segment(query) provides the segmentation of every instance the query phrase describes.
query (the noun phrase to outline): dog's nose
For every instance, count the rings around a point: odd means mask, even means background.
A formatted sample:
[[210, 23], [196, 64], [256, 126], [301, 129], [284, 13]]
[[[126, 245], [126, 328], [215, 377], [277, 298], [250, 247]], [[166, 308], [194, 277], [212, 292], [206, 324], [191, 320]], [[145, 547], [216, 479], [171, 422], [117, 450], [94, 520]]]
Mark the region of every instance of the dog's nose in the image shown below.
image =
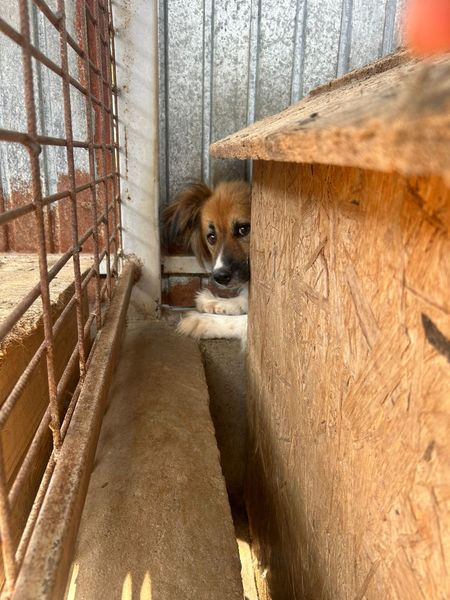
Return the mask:
[[213, 278], [218, 284], [222, 285], [226, 285], [231, 281], [232, 275], [230, 271], [226, 269], [220, 269], [213, 272]]

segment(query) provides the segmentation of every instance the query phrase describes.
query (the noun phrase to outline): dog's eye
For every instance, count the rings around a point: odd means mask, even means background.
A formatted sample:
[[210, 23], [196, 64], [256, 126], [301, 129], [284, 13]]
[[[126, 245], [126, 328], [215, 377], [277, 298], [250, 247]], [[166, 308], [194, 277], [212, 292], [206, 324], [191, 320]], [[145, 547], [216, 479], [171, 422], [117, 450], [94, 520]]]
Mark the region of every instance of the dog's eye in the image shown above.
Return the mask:
[[246, 224], [238, 226], [237, 231], [237, 235], [241, 237], [244, 237], [248, 235], [250, 231], [250, 224]]
[[207, 240], [210, 245], [214, 245], [216, 242], [216, 234], [211, 232], [206, 236], [207, 238]]

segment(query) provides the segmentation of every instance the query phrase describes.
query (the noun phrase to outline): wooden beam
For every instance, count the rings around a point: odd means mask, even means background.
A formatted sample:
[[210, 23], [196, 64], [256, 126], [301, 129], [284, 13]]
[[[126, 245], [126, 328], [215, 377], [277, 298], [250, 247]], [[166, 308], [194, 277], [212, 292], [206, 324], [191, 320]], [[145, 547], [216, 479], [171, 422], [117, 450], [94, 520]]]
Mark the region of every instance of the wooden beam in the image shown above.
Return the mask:
[[414, 61], [402, 52], [320, 87], [300, 102], [280, 113], [262, 120], [211, 145], [210, 150], [213, 157], [222, 158], [257, 159], [304, 163], [318, 163], [357, 167], [382, 171], [395, 171], [408, 175], [420, 175], [439, 174], [450, 180], [450, 60], [448, 56], [423, 62]]
[[198, 262], [194, 256], [164, 256], [162, 262], [163, 274], [167, 275], [170, 274], [206, 274], [207, 272]]

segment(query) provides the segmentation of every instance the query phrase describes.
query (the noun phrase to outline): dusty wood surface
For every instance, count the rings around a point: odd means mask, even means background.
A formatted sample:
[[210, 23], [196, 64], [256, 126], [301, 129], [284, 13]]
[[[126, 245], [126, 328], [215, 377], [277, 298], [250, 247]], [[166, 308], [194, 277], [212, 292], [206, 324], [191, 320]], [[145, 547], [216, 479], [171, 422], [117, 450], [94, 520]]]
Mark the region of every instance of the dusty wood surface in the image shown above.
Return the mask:
[[13, 595], [13, 600], [26, 600], [45, 599], [59, 600], [63, 598], [76, 537], [92, 468], [109, 386], [116, 364], [130, 295], [136, 269], [132, 263], [127, 263], [124, 267], [113, 296], [104, 325], [97, 336], [89, 369], [87, 373], [42, 506], [18, 577]]
[[[29, 382], [12, 410], [0, 435], [3, 447], [4, 466], [8, 481], [12, 480], [48, 404], [48, 384], [44, 355], [39, 362]], [[24, 316], [0, 345], [0, 406], [5, 400], [43, 340], [42, 304], [39, 297], [26, 312]], [[38, 264], [36, 255], [11, 254], [0, 254], [0, 319], [7, 316], [9, 312], [39, 280]], [[55, 373], [58, 380], [61, 376], [76, 343], [76, 326], [75, 309], [69, 313], [62, 331], [55, 339]], [[68, 263], [55, 278], [51, 286], [52, 317], [55, 321], [74, 294], [72, 262]], [[92, 257], [81, 257], [81, 268], [83, 274], [87, 273], [88, 267], [92, 265]], [[49, 268], [57, 261], [60, 255], [50, 255], [48, 260]], [[86, 292], [83, 298], [83, 306], [85, 317], [88, 312], [88, 302]]]
[[[39, 270], [37, 254], [0, 253], [0, 322], [7, 317], [10, 312], [39, 281]], [[0, 342], [0, 363], [5, 352], [9, 342], [16, 340], [20, 341], [22, 336], [34, 331], [41, 321], [42, 313], [42, 305], [39, 297], [31, 306], [13, 329], [12, 333]], [[57, 310], [60, 305], [64, 306], [64, 294], [74, 279], [72, 260], [69, 260], [53, 280], [50, 285], [50, 292], [52, 304]], [[80, 255], [81, 273], [93, 265], [93, 257], [86, 255]], [[48, 259], [48, 269], [52, 267], [60, 257], [60, 254], [49, 254]]]
[[257, 159], [342, 165], [387, 171], [396, 171], [409, 175], [438, 174], [450, 178], [450, 57], [418, 64], [401, 54], [378, 62], [319, 88], [297, 104], [280, 113], [262, 120], [213, 144], [210, 148], [213, 157], [224, 158]]
[[331, 166], [286, 164], [260, 161], [255, 164], [252, 212], [252, 285], [250, 303], [248, 374], [251, 440], [247, 500], [255, 550], [259, 564], [261, 599], [268, 585], [274, 598], [386, 600], [450, 599], [450, 191], [439, 178], [416, 178]]

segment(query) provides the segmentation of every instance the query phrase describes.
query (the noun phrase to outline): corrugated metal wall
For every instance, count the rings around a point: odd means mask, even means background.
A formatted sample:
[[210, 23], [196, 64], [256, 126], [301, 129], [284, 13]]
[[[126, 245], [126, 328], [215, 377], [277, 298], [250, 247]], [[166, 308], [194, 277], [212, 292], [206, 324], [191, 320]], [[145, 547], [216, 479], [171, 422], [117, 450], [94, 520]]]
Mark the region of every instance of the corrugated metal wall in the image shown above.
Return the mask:
[[223, 177], [249, 177], [249, 166], [237, 161], [221, 161], [212, 159], [207, 152], [210, 143], [263, 117], [277, 112], [300, 99], [316, 86], [392, 52], [399, 45], [400, 17], [405, 0], [159, 0], [160, 151], [161, 202], [166, 203], [188, 180], [199, 179], [212, 183]]

